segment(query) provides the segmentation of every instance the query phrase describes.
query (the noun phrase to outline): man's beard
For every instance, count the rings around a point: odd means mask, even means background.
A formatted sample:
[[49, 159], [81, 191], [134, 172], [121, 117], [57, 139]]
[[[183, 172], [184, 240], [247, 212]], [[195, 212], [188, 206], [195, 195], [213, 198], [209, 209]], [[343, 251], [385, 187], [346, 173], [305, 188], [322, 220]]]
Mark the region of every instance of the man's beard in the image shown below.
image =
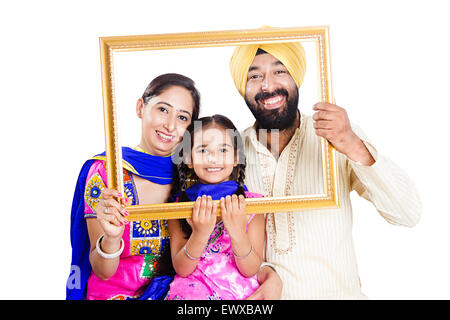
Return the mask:
[[[286, 89], [278, 89], [271, 93], [265, 92], [261, 92], [255, 95], [256, 105], [252, 104], [245, 95], [245, 102], [254, 116], [259, 126], [259, 128], [268, 130], [277, 129], [281, 131], [290, 128], [295, 123], [298, 107], [298, 90], [293, 90], [294, 94], [290, 98]], [[272, 110], [268, 110], [263, 108], [258, 108], [258, 101], [270, 98], [277, 95], [283, 95], [286, 99], [287, 107], [283, 108], [279, 108]]]

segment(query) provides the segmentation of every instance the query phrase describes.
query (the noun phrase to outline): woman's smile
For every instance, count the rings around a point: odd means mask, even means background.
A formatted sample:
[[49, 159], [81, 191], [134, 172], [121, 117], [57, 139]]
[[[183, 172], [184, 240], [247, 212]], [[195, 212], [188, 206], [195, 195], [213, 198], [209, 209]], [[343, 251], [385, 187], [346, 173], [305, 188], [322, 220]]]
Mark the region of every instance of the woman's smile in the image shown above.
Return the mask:
[[157, 130], [156, 131], [157, 135], [159, 139], [163, 142], [168, 143], [172, 142], [172, 141], [175, 137], [176, 136]]
[[158, 95], [153, 97], [144, 105], [138, 101], [138, 114], [142, 120], [142, 128], [141, 147], [152, 155], [163, 156], [168, 156], [173, 150], [179, 142], [189, 124], [190, 124], [194, 108], [191, 94], [187, 89], [180, 87], [174, 86], [167, 89]]

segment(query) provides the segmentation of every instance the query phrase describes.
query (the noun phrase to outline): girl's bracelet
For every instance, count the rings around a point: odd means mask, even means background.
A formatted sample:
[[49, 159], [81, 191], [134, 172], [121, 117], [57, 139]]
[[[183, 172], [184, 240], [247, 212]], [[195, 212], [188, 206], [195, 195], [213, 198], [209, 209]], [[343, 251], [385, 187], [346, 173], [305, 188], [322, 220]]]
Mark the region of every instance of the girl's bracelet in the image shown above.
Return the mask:
[[235, 250], [232, 250], [233, 254], [234, 255], [236, 259], [244, 259], [248, 257], [252, 253], [253, 249], [252, 243], [251, 246], [250, 250], [248, 254], [244, 256], [240, 256], [236, 255], [237, 254], [233, 251]]
[[184, 249], [184, 252], [187, 257], [191, 260], [195, 261], [199, 261], [201, 257], [197, 258], [194, 257], [189, 254], [187, 250], [186, 245], [185, 245], [183, 249]]
[[103, 239], [104, 235], [100, 236], [96, 243], [96, 250], [99, 255], [105, 259], [114, 259], [120, 256], [122, 253], [124, 249], [124, 241], [125, 240], [121, 239], [121, 246], [119, 250], [117, 252], [110, 254], [103, 252], [100, 247], [101, 241]]

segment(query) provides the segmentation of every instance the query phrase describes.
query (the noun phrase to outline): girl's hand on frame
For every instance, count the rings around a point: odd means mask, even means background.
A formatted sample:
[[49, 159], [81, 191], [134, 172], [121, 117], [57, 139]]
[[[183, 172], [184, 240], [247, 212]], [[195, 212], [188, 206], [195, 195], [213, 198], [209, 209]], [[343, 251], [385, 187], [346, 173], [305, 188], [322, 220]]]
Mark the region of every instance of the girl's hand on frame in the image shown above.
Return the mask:
[[192, 234], [199, 237], [208, 239], [212, 232], [216, 224], [217, 214], [217, 203], [212, 200], [211, 196], [202, 195], [202, 197], [198, 197], [194, 204], [192, 218], [186, 220], [192, 228]]
[[244, 196], [241, 195], [238, 197], [235, 195], [225, 197], [220, 199], [220, 204], [222, 219], [224, 225], [229, 235], [232, 240], [239, 240], [244, 239], [246, 232], [246, 226], [248, 221], [246, 211], [246, 204]]
[[124, 230], [125, 225], [130, 222], [124, 218], [129, 215], [128, 211], [113, 197], [118, 197], [124, 205], [129, 203], [129, 199], [122, 196], [118, 191], [106, 188], [102, 190], [100, 201], [97, 205], [96, 210], [97, 220], [103, 230], [105, 236], [111, 238], [121, 238]]

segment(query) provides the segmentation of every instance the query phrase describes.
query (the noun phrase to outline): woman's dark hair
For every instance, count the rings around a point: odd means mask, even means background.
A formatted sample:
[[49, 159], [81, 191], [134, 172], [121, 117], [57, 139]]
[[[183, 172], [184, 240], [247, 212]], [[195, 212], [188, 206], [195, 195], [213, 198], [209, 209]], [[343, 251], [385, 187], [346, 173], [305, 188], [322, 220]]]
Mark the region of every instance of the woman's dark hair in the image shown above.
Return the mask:
[[175, 73], [168, 73], [159, 76], [153, 79], [147, 87], [143, 93], [142, 98], [145, 104], [153, 97], [158, 95], [170, 88], [174, 86], [182, 87], [189, 91], [191, 94], [194, 104], [193, 112], [192, 117], [192, 121], [197, 120], [199, 116], [200, 110], [200, 94], [196, 88], [193, 80], [183, 75]]
[[[230, 119], [222, 115], [217, 114], [212, 116], [204, 117], [192, 122], [186, 131], [183, 140], [176, 149], [175, 152], [179, 158], [184, 160], [191, 159], [191, 153], [194, 141], [193, 140], [194, 134], [198, 131], [214, 127], [224, 129], [227, 133], [231, 135], [235, 156], [239, 156], [237, 160], [238, 165], [234, 168], [230, 178], [238, 183], [238, 188], [234, 194], [245, 196], [244, 183], [246, 162], [242, 139], [237, 129]], [[187, 178], [191, 170], [184, 161], [179, 161], [177, 168], [178, 173], [173, 181], [172, 188], [172, 194], [174, 198], [177, 194], [179, 197], [178, 202], [187, 202], [191, 201], [188, 197], [185, 191], [187, 188]], [[188, 238], [192, 231], [185, 219], [181, 220], [182, 231], [186, 234], [186, 238]]]

